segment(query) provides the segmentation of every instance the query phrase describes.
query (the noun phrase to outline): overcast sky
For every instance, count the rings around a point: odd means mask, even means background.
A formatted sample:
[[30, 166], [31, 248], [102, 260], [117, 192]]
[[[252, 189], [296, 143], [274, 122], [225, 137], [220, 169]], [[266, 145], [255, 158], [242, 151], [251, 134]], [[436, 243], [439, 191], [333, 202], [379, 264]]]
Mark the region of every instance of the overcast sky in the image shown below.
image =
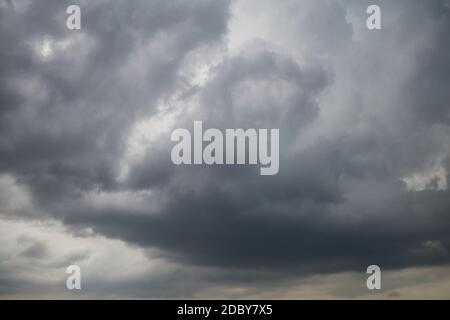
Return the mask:
[[[446, 0], [322, 0], [240, 0], [62, 1], [0, 0], [0, 298], [421, 298], [450, 298], [450, 58], [450, 1]], [[276, 176], [259, 176], [259, 166], [175, 166], [170, 159], [172, 130], [192, 127], [194, 120], [202, 120], [205, 128], [280, 128], [280, 170]], [[66, 266], [78, 264], [82, 272], [82, 291], [73, 293], [65, 288]], [[376, 263], [383, 271], [382, 291], [373, 292], [366, 289], [366, 267]], [[366, 10], [369, 3], [381, 6], [382, 30], [367, 30]], [[66, 7], [71, 4], [80, 4], [82, 30], [66, 29]]]

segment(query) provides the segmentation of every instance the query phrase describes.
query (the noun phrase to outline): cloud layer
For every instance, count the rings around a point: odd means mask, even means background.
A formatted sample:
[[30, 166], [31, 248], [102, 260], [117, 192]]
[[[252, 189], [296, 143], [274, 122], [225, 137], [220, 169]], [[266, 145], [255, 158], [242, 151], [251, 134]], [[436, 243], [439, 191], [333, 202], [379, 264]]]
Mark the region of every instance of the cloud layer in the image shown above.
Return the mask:
[[[69, 2], [37, 1], [0, 1], [0, 224], [29, 231], [11, 233], [9, 246], [0, 253], [9, 263], [0, 267], [0, 294], [28, 293], [33, 286], [43, 286], [52, 293], [56, 271], [44, 279], [36, 275], [45, 269], [29, 270], [31, 277], [20, 273], [27, 261], [56, 261], [49, 271], [64, 267], [64, 262], [86, 264], [91, 293], [106, 296], [113, 291], [125, 296], [157, 296], [156, 288], [166, 287], [161, 296], [192, 296], [233, 283], [256, 290], [268, 281], [288, 281], [328, 274], [364, 273], [366, 266], [376, 264], [394, 273], [405, 268], [446, 268], [450, 260], [450, 200], [448, 187], [450, 167], [450, 69], [448, 35], [450, 28], [450, 5], [448, 1], [378, 1], [382, 10], [383, 30], [370, 31], [365, 28], [367, 1], [188, 1], [108, 1], [82, 2], [82, 31], [72, 31], [65, 29], [65, 9]], [[206, 128], [280, 128], [280, 172], [274, 176], [260, 176], [256, 166], [174, 166], [170, 160], [170, 134], [174, 128], [192, 128], [193, 120], [202, 120]], [[65, 257], [40, 237], [44, 222], [58, 225], [56, 233], [63, 233], [69, 248], [84, 247]], [[102, 269], [102, 253], [105, 263], [118, 264], [117, 269], [130, 267], [115, 261], [131, 257], [146, 267], [126, 276], [112, 272], [111, 278], [99, 280], [93, 273]], [[97, 250], [89, 244], [107, 243]], [[116, 260], [110, 258], [111, 252], [118, 252]]]

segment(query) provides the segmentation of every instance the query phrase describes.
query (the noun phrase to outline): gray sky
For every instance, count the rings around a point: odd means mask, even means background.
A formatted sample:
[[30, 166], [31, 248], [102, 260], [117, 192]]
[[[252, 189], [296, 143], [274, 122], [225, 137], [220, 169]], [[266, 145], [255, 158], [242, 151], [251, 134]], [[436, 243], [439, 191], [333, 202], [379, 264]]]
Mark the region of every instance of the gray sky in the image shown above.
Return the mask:
[[[450, 200], [448, 187], [450, 167], [450, 41], [450, 2], [446, 0], [419, 1], [289, 0], [184, 1], [178, 0], [127, 1], [81, 1], [82, 30], [67, 30], [65, 8], [76, 2], [49, 0], [0, 0], [0, 271], [0, 298], [118, 298], [450, 298]], [[202, 120], [206, 128], [280, 128], [280, 172], [273, 176], [260, 176], [256, 166], [175, 166], [170, 159], [170, 133], [176, 128], [192, 128], [193, 120]], [[74, 293], [65, 289], [65, 267], [77, 263], [82, 269], [82, 291]], [[375, 263], [383, 270], [383, 291], [370, 293], [365, 286], [366, 268]], [[381, 7], [383, 30], [366, 29], [366, 6], [376, 3]]]

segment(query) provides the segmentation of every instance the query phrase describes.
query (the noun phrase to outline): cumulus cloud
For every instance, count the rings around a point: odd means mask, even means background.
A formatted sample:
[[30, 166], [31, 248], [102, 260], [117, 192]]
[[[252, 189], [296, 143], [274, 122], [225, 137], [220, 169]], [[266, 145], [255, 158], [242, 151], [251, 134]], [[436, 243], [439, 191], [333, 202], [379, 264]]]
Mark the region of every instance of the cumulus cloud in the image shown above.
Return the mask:
[[[198, 296], [206, 292], [218, 292], [251, 283], [242, 293], [252, 297], [270, 281], [284, 282], [302, 278], [314, 281], [316, 273], [329, 273], [330, 277], [359, 279], [356, 273], [375, 263], [395, 274], [404, 268], [445, 268], [450, 261], [449, 132], [449, 67], [446, 38], [450, 29], [450, 10], [447, 1], [380, 1], [384, 29], [372, 32], [365, 28], [367, 1], [325, 1], [293, 0], [280, 3], [269, 1], [110, 1], [82, 2], [83, 25], [79, 32], [65, 29], [65, 2], [2, 1], [0, 8], [0, 39], [5, 48], [0, 51], [0, 211], [4, 225], [20, 219], [28, 223], [56, 221], [69, 244], [84, 243], [87, 248], [80, 261], [92, 261], [92, 256], [105, 255], [93, 264], [87, 263], [92, 294], [107, 294], [109, 289], [123, 296], [157, 296], [153, 288], [166, 288], [160, 296]], [[280, 172], [273, 176], [260, 177], [255, 166], [174, 166], [170, 160], [170, 132], [177, 127], [191, 129], [194, 120], [202, 120], [206, 128], [280, 128]], [[3, 255], [14, 257], [14, 264], [51, 259], [68, 262], [41, 239], [19, 236]], [[129, 276], [114, 272], [106, 280], [94, 269], [104, 270], [103, 262], [111, 267], [128, 257], [135, 257], [146, 269], [130, 271]], [[13, 270], [1, 267], [2, 294], [26, 290], [28, 278], [18, 275], [7, 281]], [[100, 240], [118, 244], [95, 249], [87, 245]], [[406, 294], [401, 284], [390, 289], [391, 298]], [[360, 289], [350, 288], [346, 296], [362, 296]], [[111, 252], [117, 252], [125, 258], [110, 260]], [[328, 287], [324, 296], [339, 295]], [[319, 280], [314, 290], [323, 290]], [[292, 294], [304, 295], [293, 287]]]

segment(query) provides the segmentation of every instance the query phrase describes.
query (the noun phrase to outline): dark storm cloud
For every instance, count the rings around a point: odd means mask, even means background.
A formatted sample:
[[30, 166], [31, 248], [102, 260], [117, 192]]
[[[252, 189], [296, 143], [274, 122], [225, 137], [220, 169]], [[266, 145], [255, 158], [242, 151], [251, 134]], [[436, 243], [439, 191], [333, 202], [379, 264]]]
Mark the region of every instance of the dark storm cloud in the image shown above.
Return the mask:
[[430, 35], [426, 44], [417, 54], [418, 67], [412, 77], [411, 81], [406, 85], [405, 94], [410, 94], [411, 104], [416, 108], [418, 117], [430, 123], [434, 123], [446, 125], [450, 124], [450, 65], [447, 53], [450, 49], [450, 45], [448, 39], [448, 32], [450, 29], [450, 17], [449, 4], [445, 5], [444, 2], [434, 4], [433, 9], [429, 14], [429, 19], [433, 21], [432, 25], [435, 32]]
[[[360, 23], [365, 24], [365, 3], [330, 1], [321, 7], [314, 1], [291, 1], [290, 6], [301, 6], [305, 11], [290, 10], [289, 22], [301, 32], [312, 34], [303, 37], [308, 57], [301, 62], [282, 46], [265, 39], [252, 40], [235, 52], [223, 52], [224, 58], [214, 66], [204, 86], [186, 86], [180, 78], [180, 70], [187, 55], [203, 46], [222, 45], [229, 16], [228, 2], [182, 1], [95, 2], [84, 7], [81, 47], [46, 60], [36, 55], [29, 43], [46, 36], [58, 40], [74, 36], [59, 25], [65, 20], [57, 18], [65, 7], [52, 1], [34, 3], [26, 13], [15, 14], [9, 6], [1, 6], [0, 35], [3, 48], [1, 52], [0, 171], [13, 175], [30, 188], [37, 207], [77, 231], [82, 227], [91, 228], [98, 233], [147, 248], [156, 248], [165, 256], [179, 262], [233, 269], [254, 268], [291, 270], [295, 273], [309, 273], [360, 270], [373, 263], [392, 268], [450, 262], [449, 190], [437, 190], [435, 182], [424, 190], [408, 190], [402, 178], [438, 163], [449, 171], [448, 151], [449, 63], [446, 36], [450, 30], [449, 8], [444, 1], [382, 1], [386, 19], [385, 29], [376, 34], [363, 33], [359, 41], [345, 16], [345, 12], [361, 12]], [[191, 103], [195, 109], [178, 113], [173, 126], [191, 129], [193, 120], [203, 120], [205, 127], [228, 128], [280, 128], [280, 171], [277, 176], [259, 177], [256, 167], [174, 166], [170, 161], [170, 134], [148, 147], [142, 161], [133, 164], [125, 180], [117, 183], [118, 160], [123, 154], [129, 131], [136, 120], [157, 114], [156, 104], [169, 98], [182, 105]], [[149, 192], [146, 209], [129, 202], [124, 207], [95, 207], [85, 202], [85, 192]], [[350, 103], [338, 116], [356, 120], [312, 135], [334, 103]], [[38, 99], [14, 84], [35, 79], [45, 93]], [[324, 103], [322, 97], [337, 87], [336, 101]], [[295, 51], [303, 46], [298, 43], [291, 43]]]
[[[130, 4], [118, 1], [92, 2], [83, 7], [83, 32], [70, 32], [65, 27], [65, 10], [67, 3], [52, 1], [38, 2], [30, 2], [26, 13], [17, 13], [12, 5], [2, 5], [1, 34], [2, 45], [1, 74], [1, 110], [0, 167], [3, 172], [14, 172], [32, 187], [45, 204], [54, 199], [61, 200], [80, 189], [89, 189], [96, 185], [110, 189], [114, 183], [113, 172], [124, 133], [137, 116], [151, 112], [156, 101], [168, 94], [175, 83], [179, 66], [185, 56], [195, 48], [218, 40], [224, 32], [227, 13], [227, 1], [206, 2], [199, 1], [188, 4], [182, 1], [140, 1]], [[40, 41], [63, 41], [68, 39], [75, 41], [80, 34], [83, 38], [61, 54], [56, 54], [53, 60], [46, 61], [33, 51], [33, 46]], [[36, 81], [39, 85], [36, 94], [43, 95], [43, 99], [37, 99], [30, 94], [26, 94], [23, 87], [30, 84], [21, 82], [17, 86], [11, 81], [17, 78], [24, 81]], [[158, 52], [151, 51], [143, 46], [153, 46]]]

